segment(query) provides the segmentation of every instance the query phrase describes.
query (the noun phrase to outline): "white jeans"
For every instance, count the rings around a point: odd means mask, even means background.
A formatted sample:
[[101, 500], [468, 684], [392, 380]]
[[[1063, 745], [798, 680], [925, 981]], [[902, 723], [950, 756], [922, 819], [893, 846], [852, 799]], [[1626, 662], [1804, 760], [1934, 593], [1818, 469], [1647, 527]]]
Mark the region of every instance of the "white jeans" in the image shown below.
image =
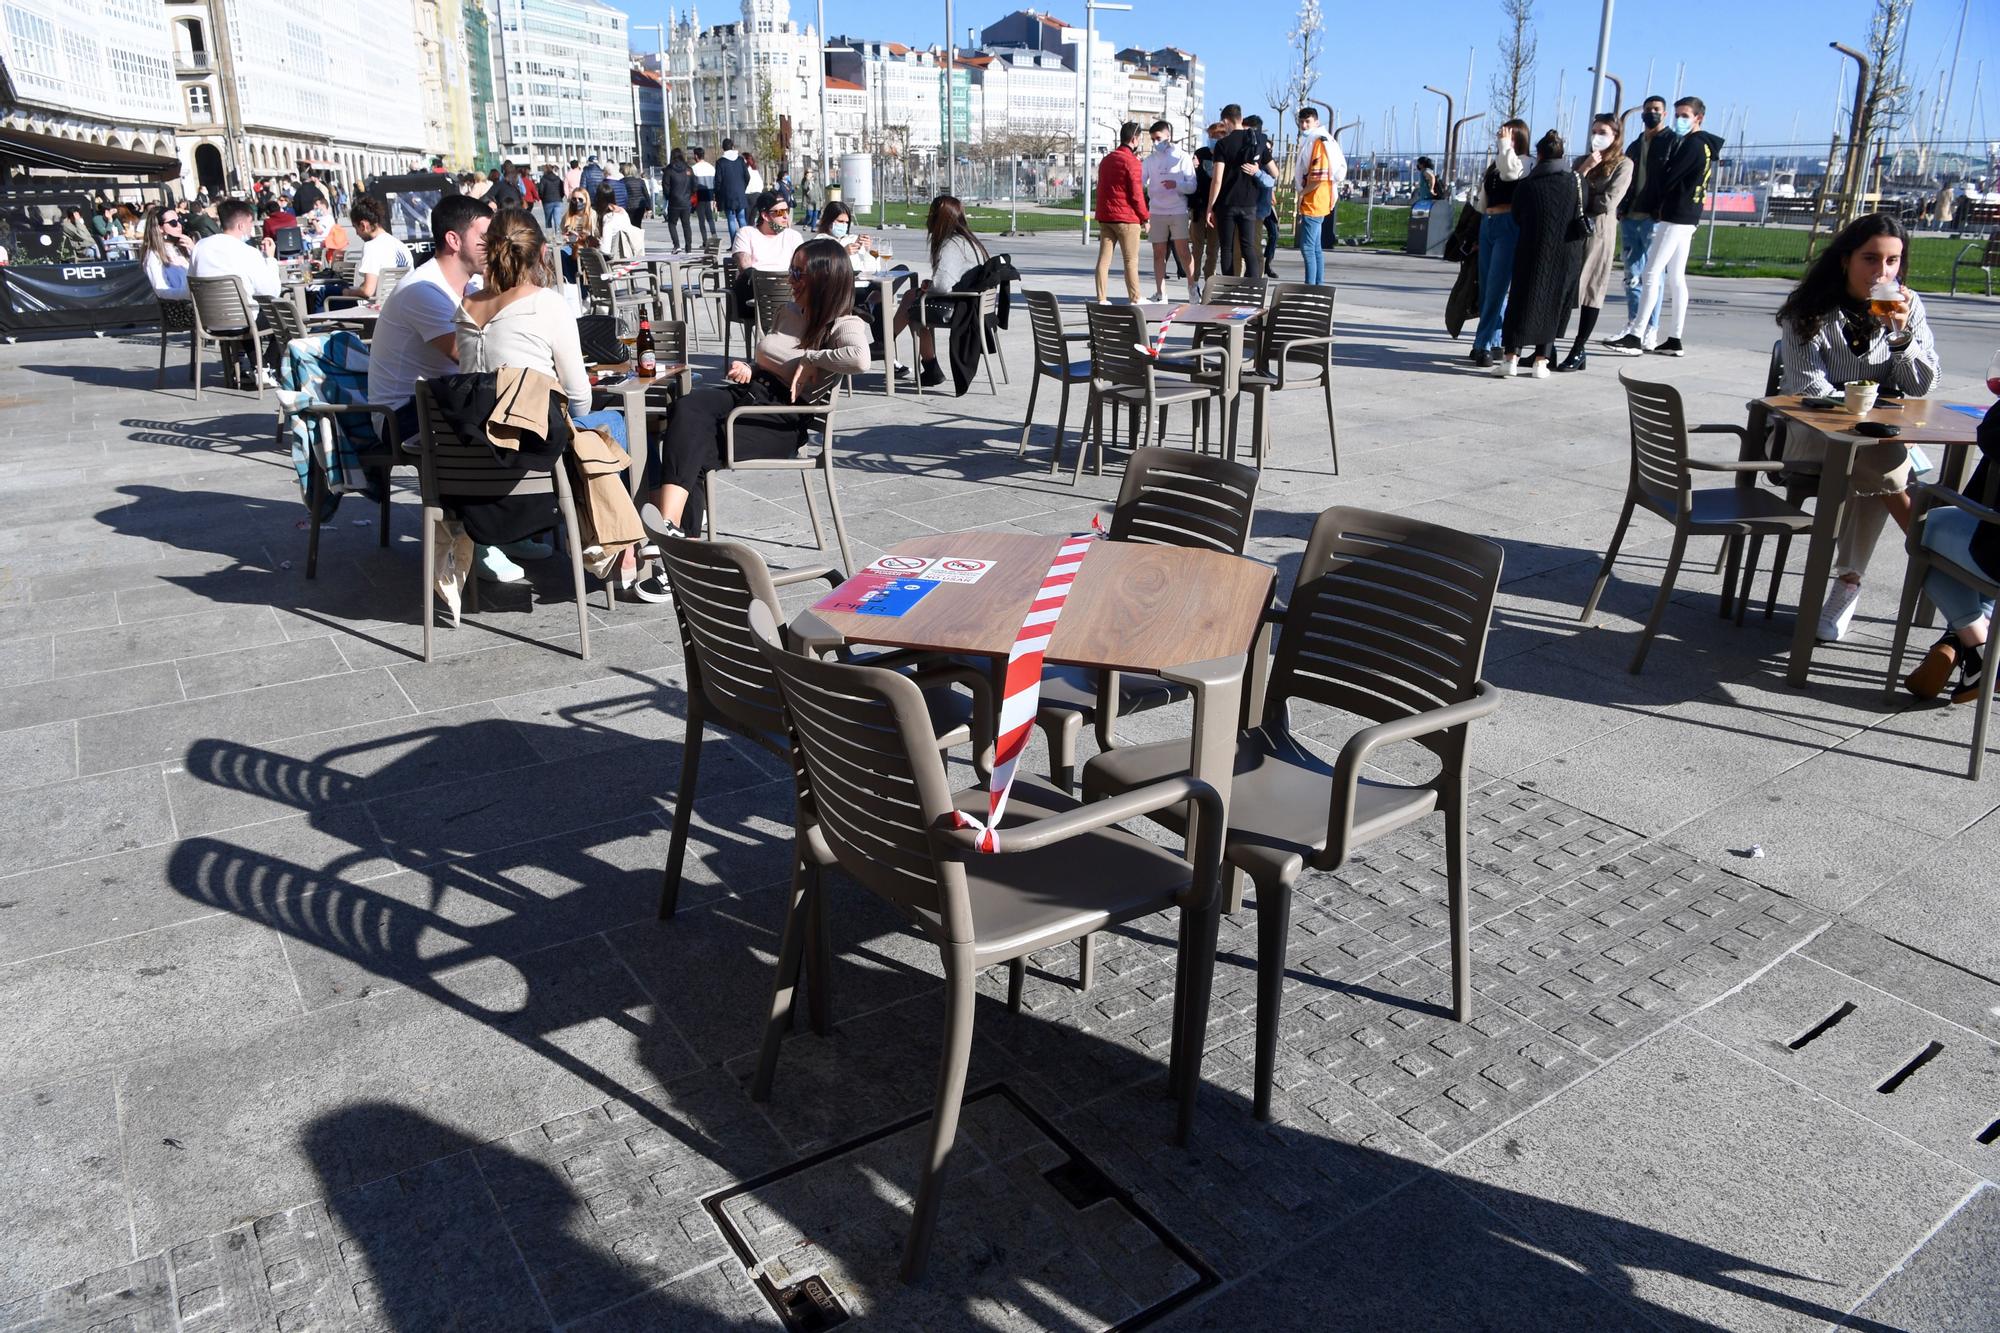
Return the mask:
[[1638, 310], [1624, 331], [1624, 335], [1643, 335], [1659, 314], [1664, 301], [1663, 283], [1671, 283], [1674, 300], [1674, 315], [1669, 336], [1678, 339], [1682, 336], [1687, 313], [1688, 297], [1685, 271], [1695, 224], [1656, 223], [1643, 270]]

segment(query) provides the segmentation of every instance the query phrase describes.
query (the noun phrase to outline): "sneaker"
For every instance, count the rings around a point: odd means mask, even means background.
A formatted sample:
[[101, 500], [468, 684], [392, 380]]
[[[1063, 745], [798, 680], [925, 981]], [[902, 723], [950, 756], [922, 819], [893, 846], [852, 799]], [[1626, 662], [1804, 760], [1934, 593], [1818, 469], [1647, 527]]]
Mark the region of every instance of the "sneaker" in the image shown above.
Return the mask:
[[1948, 634], [1935, 643], [1917, 668], [1906, 677], [1904, 684], [1909, 693], [1920, 699], [1933, 699], [1942, 693], [1958, 664], [1959, 653], [1955, 635]]
[[1538, 358], [1533, 364], [1532, 376], [1536, 379], [1546, 379], [1551, 374], [1548, 360]]
[[1504, 378], [1514, 377], [1518, 371], [1518, 363], [1515, 357], [1505, 356], [1491, 366], [1491, 372], [1495, 377]]
[[1159, 288], [1155, 288], [1149, 298], [1149, 303], [1159, 304], [1165, 301], [1163, 290]]
[[945, 383], [947, 376], [941, 367], [935, 362], [926, 362], [918, 383], [924, 388], [934, 387]]
[[658, 540], [685, 540], [686, 534], [676, 522], [667, 519], [652, 502], [648, 502], [642, 508], [640, 516], [642, 525], [651, 536]]
[[1491, 352], [1485, 349], [1475, 349], [1470, 356], [1471, 363], [1475, 368], [1486, 369], [1492, 367], [1494, 362]]
[[1686, 353], [1680, 338], [1669, 337], [1648, 350], [1657, 354], [1675, 357], [1681, 357]]
[[501, 547], [481, 545], [477, 550], [474, 564], [479, 577], [489, 582], [507, 584], [518, 583], [526, 578], [525, 572], [511, 560]]
[[1580, 350], [1571, 354], [1555, 367], [1556, 372], [1579, 372], [1587, 369], [1587, 355]]
[[1203, 298], [1203, 283], [1199, 280], [1190, 280], [1189, 285], [1190, 299], [1195, 302], [1200, 302]]
[[552, 544], [534, 539], [528, 539], [503, 545], [499, 549], [510, 559], [518, 563], [551, 559], [556, 552]]
[[1639, 356], [1643, 350], [1643, 345], [1638, 335], [1627, 333], [1616, 338], [1600, 340], [1600, 346], [1613, 355], [1626, 356]]
[[1822, 642], [1839, 642], [1850, 627], [1861, 593], [1860, 582], [1836, 578], [1827, 594], [1820, 613], [1816, 633], [1817, 639]]
[[670, 587], [662, 574], [653, 573], [632, 583], [628, 589], [633, 597], [640, 602], [652, 604], [670, 603], [672, 599]]

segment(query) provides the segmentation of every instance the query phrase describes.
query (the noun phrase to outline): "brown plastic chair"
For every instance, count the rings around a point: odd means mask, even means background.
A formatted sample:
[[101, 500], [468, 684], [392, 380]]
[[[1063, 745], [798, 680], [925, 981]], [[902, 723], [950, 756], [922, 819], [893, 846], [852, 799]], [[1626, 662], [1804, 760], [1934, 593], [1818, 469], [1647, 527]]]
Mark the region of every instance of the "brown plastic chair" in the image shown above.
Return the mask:
[[751, 276], [756, 336], [760, 338], [775, 326], [779, 313], [794, 300], [793, 284], [789, 272], [752, 271]]
[[[1917, 483], [1911, 488], [1919, 494], [1921, 507], [1913, 517], [1906, 539], [1908, 562], [1884, 687], [1893, 698], [1900, 686], [1901, 667], [1911, 628], [1916, 622], [1926, 576], [1934, 569], [1992, 599], [2000, 599], [2000, 584], [1978, 567], [1970, 567], [1922, 545], [1927, 523], [1942, 505], [1968, 512], [1982, 524], [2000, 528], [2000, 512], [1991, 507], [1992, 495], [1984, 495], [1985, 504], [1935, 483]], [[1968, 777], [1976, 782], [1981, 776], [1992, 699], [2000, 653], [1989, 638], [1983, 661], [1979, 700], [1972, 708], [1974, 723]]]
[[1333, 472], [1338, 475], [1337, 431], [1332, 390], [1335, 292], [1334, 286], [1280, 283], [1273, 285], [1273, 303], [1261, 322], [1255, 369], [1242, 374], [1239, 387], [1253, 397], [1253, 458], [1256, 466], [1264, 466], [1271, 442], [1267, 399], [1271, 392], [1297, 387], [1320, 387], [1325, 398]]
[[[779, 615], [778, 589], [820, 579], [836, 587], [844, 576], [828, 567], [816, 566], [773, 575], [759, 554], [742, 544], [662, 536], [658, 511], [649, 505], [643, 514], [662, 551], [663, 568], [672, 591], [688, 677], [688, 711], [680, 777], [658, 917], [671, 919], [677, 908], [705, 726], [712, 724], [735, 733], [783, 758], [790, 755], [777, 679], [759, 652], [750, 629], [750, 607], [761, 604], [773, 617]], [[984, 773], [993, 726], [990, 684], [979, 671], [952, 665], [939, 665], [911, 672], [925, 693], [937, 746], [942, 751], [971, 741], [979, 752], [974, 765]], [[966, 695], [949, 688], [964, 684]]]
[[158, 300], [160, 315], [160, 356], [155, 385], [156, 390], [163, 387], [170, 335], [174, 333], [188, 333], [192, 336], [195, 326], [195, 317], [191, 300], [183, 298], [162, 297]]
[[[1694, 490], [1690, 474], [1695, 470], [1738, 474], [1778, 472], [1783, 464], [1770, 460], [1711, 462], [1691, 458], [1681, 396], [1673, 386], [1637, 380], [1622, 372], [1619, 377], [1626, 390], [1630, 428], [1631, 471], [1622, 511], [1594, 586], [1579, 619], [1589, 621], [1609, 580], [1620, 547], [1636, 508], [1643, 508], [1673, 524], [1675, 533], [1654, 608], [1640, 637], [1629, 670], [1639, 674], [1652, 640], [1664, 617], [1690, 536], [1724, 538], [1728, 565], [1722, 600], [1724, 616], [1737, 601], [1739, 539], [1771, 536], [1783, 539], [1809, 532], [1812, 518], [1779, 498], [1750, 485]], [[1696, 426], [1693, 433], [1731, 433], [1748, 442], [1746, 428], [1727, 425]]]
[[[1499, 706], [1499, 691], [1479, 678], [1502, 561], [1501, 549], [1489, 541], [1404, 517], [1336, 507], [1321, 514], [1312, 531], [1281, 627], [1261, 724], [1241, 736], [1232, 783], [1224, 858], [1256, 884], [1258, 971], [1254, 1114], [1267, 1119], [1275, 1061], [1293, 886], [1306, 869], [1338, 869], [1356, 847], [1440, 810], [1444, 814], [1452, 963], [1452, 1013], [1461, 1022], [1471, 1015], [1467, 833], [1468, 742], [1471, 724]], [[1189, 768], [1190, 742], [1179, 740], [1115, 750], [1093, 759], [1084, 771], [1084, 797], [1132, 791]], [[1361, 716], [1370, 722], [1352, 734], [1330, 764], [1289, 732], [1287, 706], [1293, 697]], [[1378, 747], [1412, 740], [1437, 756], [1440, 772], [1424, 783], [1389, 782], [1362, 772]], [[1184, 827], [1184, 810], [1153, 816], [1172, 830]]]
[[189, 278], [189, 298], [193, 309], [194, 325], [191, 338], [191, 376], [197, 401], [203, 397], [201, 367], [203, 349], [208, 345], [245, 344], [255, 379], [255, 393], [262, 398], [264, 362], [263, 335], [258, 326], [258, 306], [247, 283], [238, 275], [224, 276], [194, 277]]
[[1032, 426], [1039, 385], [1043, 378], [1053, 379], [1061, 386], [1058, 417], [1049, 470], [1052, 476], [1058, 471], [1063, 448], [1071, 386], [1091, 382], [1091, 363], [1088, 359], [1072, 360], [1074, 342], [1088, 342], [1088, 331], [1069, 331], [1064, 328], [1060, 308], [1053, 293], [1045, 291], [1023, 291], [1030, 319], [1034, 359], [1030, 393], [1017, 455], [1024, 456]]
[[[835, 482], [835, 456], [834, 393], [840, 377], [824, 378], [805, 403], [742, 404], [729, 410], [724, 423], [724, 452], [722, 466], [709, 472], [706, 490], [706, 524], [711, 538], [720, 531], [714, 477], [719, 471], [789, 470], [799, 472], [816, 543], [825, 552], [826, 541], [809, 474], [819, 472], [825, 485], [836, 542], [844, 568], [854, 568]], [[799, 446], [797, 455], [772, 458], [738, 459], [736, 455], [736, 432], [739, 422], [764, 417], [796, 417]], [[809, 442], [809, 432], [816, 421], [821, 435], [818, 444]]]
[[[791, 1010], [801, 958], [822, 896], [821, 872], [835, 866], [904, 913], [939, 948], [945, 980], [946, 1034], [932, 1124], [901, 1268], [904, 1281], [916, 1282], [925, 1271], [971, 1055], [977, 972], [1007, 963], [1016, 1004], [1027, 955], [1151, 913], [1179, 908], [1181, 936], [1169, 1086], [1180, 1098], [1176, 1141], [1184, 1144], [1191, 1127], [1205, 1038], [1219, 922], [1217, 833], [1222, 808], [1212, 787], [1186, 777], [1171, 777], [1088, 807], [1037, 782], [1016, 781], [996, 854], [978, 853], [971, 832], [954, 827], [954, 805], [972, 802], [984, 810], [984, 791], [955, 795], [931, 738], [923, 694], [914, 682], [891, 670], [816, 660], [781, 648], [767, 607], [758, 603], [750, 613], [764, 657], [780, 678], [794, 749], [802, 827], [809, 821], [816, 836], [800, 837], [771, 1010], [752, 1091], [753, 1100], [768, 1100]], [[1193, 862], [1112, 824], [1191, 803], [1202, 811]]]
[[[578, 523], [565, 466], [559, 458], [548, 471], [525, 471], [515, 460], [497, 461], [494, 449], [484, 442], [466, 443], [437, 409], [428, 381], [420, 380], [414, 386], [420, 433], [416, 445], [422, 506], [423, 659], [431, 662], [435, 600], [433, 588], [437, 520], [452, 516], [448, 500], [481, 500], [523, 495], [552, 494], [556, 499], [570, 558], [578, 620], [580, 658], [590, 657], [588, 608]], [[465, 580], [466, 609], [476, 612], [479, 579], [475, 575]], [[610, 607], [610, 591], [606, 588], [606, 608]]]
[[[996, 330], [1000, 290], [997, 286], [974, 291], [928, 291], [911, 305], [911, 317], [908, 326], [912, 340], [913, 359], [921, 361], [921, 332], [926, 326], [937, 330], [947, 328], [946, 322], [930, 323], [926, 313], [926, 303], [930, 301], [947, 301], [973, 304], [980, 333], [978, 344], [980, 362], [988, 380], [989, 392], [998, 397], [993, 374], [993, 361], [997, 359], [1001, 369], [1001, 381], [1011, 383], [1005, 363], [1003, 346]], [[915, 392], [920, 398], [925, 391], [919, 376], [914, 383]]]
[[635, 327], [640, 318], [657, 321], [663, 317], [659, 292], [655, 289], [634, 287], [629, 279], [613, 278], [601, 250], [593, 246], [576, 248], [577, 266], [587, 304], [597, 313], [614, 315], [622, 328]]
[[1221, 404], [1220, 383], [1161, 377], [1177, 367], [1163, 364], [1139, 349], [1149, 343], [1140, 310], [1130, 306], [1093, 305], [1087, 309], [1092, 376], [1086, 414], [1089, 425], [1072, 474], [1073, 485], [1079, 478], [1092, 444], [1097, 447], [1094, 474], [1101, 475], [1104, 455], [1104, 414], [1106, 407], [1126, 409], [1130, 414], [1128, 447], [1136, 450], [1142, 438], [1150, 441], [1156, 410], [1161, 440], [1166, 437], [1168, 412], [1175, 404]]

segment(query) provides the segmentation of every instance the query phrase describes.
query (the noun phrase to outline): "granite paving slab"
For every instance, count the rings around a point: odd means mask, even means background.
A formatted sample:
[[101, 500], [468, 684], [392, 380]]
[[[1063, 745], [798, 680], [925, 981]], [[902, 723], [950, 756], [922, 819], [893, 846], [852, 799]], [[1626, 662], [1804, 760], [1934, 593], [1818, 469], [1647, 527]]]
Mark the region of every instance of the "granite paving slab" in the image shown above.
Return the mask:
[[1968, 1333], [2000, 1326], [2000, 1285], [1992, 1281], [1994, 1255], [2000, 1252], [2000, 1190], [1988, 1184], [1975, 1191], [1916, 1252], [1893, 1272], [1849, 1315], [1842, 1327], [1932, 1330], [1936, 1333]]

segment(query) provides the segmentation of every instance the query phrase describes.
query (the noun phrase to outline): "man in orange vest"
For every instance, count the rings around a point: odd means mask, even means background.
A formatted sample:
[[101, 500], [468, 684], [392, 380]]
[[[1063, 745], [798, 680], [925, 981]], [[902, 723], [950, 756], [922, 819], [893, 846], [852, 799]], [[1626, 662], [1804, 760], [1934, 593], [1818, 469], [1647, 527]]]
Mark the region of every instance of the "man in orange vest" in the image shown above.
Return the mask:
[[1297, 156], [1295, 185], [1298, 199], [1297, 244], [1302, 256], [1307, 284], [1320, 284], [1324, 278], [1323, 224], [1336, 208], [1338, 187], [1347, 175], [1347, 164], [1339, 145], [1319, 124], [1319, 112], [1308, 105], [1296, 114], [1300, 135]]

